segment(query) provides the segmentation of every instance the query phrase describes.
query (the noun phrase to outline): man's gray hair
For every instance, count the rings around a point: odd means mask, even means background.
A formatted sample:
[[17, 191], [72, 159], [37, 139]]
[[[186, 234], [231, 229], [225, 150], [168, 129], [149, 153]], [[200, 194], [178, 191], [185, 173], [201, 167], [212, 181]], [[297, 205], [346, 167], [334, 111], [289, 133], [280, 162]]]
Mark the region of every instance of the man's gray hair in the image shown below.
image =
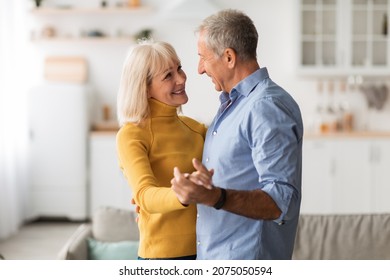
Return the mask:
[[257, 51], [258, 35], [256, 28], [252, 20], [247, 15], [240, 11], [231, 9], [225, 9], [204, 19], [203, 21], [196, 31], [198, 32], [205, 32], [204, 38], [207, 47], [212, 50], [219, 57], [221, 56], [226, 48], [230, 48], [234, 50], [240, 59], [245, 60], [256, 59], [257, 56], [256, 51]]

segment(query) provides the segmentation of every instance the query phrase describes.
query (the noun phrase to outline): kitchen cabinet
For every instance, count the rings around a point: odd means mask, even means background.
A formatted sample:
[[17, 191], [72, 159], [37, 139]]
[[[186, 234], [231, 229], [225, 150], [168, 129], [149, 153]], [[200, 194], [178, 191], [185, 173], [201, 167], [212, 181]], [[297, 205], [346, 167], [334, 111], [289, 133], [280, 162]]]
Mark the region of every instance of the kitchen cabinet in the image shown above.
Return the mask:
[[341, 33], [342, 29], [338, 27], [340, 19], [339, 20], [337, 11], [340, 9], [341, 2], [334, 0], [332, 1], [302, 0], [299, 13], [300, 13], [300, 48], [301, 66], [306, 68], [327, 67], [334, 67], [340, 63], [340, 58], [337, 53], [339, 48]]
[[331, 213], [333, 209], [333, 190], [334, 178], [333, 174], [334, 166], [333, 158], [331, 155], [332, 149], [332, 145], [327, 141], [322, 140], [312, 141], [305, 139], [303, 145], [302, 190], [302, 199], [301, 212], [306, 213], [306, 212], [314, 214], [317, 213]]
[[372, 145], [372, 151], [371, 155], [372, 165], [373, 166], [372, 171], [373, 198], [372, 203], [374, 212], [389, 212], [390, 182], [388, 175], [390, 170], [390, 141], [378, 139]]
[[333, 191], [332, 195], [333, 209], [336, 213], [369, 213], [373, 210], [371, 205], [373, 191], [372, 176], [371, 148], [372, 142], [365, 139], [338, 139], [333, 141], [332, 146], [333, 156], [332, 154], [333, 181]]
[[134, 210], [134, 205], [131, 204], [132, 192], [120, 169], [116, 152], [116, 134], [112, 132], [92, 132], [90, 136], [90, 151], [89, 155], [90, 173], [90, 185], [89, 200], [90, 204], [89, 211], [91, 216], [100, 206], [109, 206], [119, 208]]
[[390, 211], [390, 205], [387, 199], [390, 194], [390, 183], [387, 177], [390, 167], [390, 138], [372, 137], [350, 137], [344, 138], [336, 137], [334, 138], [305, 138], [304, 143], [303, 157], [302, 202], [301, 212], [309, 214], [339, 214], [362, 213], [381, 213]]
[[310, 75], [388, 75], [388, 70], [390, 66], [390, 41], [388, 31], [388, 17], [390, 10], [390, 0], [299, 0], [299, 69], [301, 74]]
[[67, 218], [71, 220], [85, 220], [87, 216], [87, 146], [89, 126], [88, 100], [90, 89], [83, 85], [54, 83], [34, 87], [28, 94], [29, 129], [30, 133], [29, 145], [30, 173], [29, 184], [28, 219], [33, 219], [42, 217], [57, 218]]

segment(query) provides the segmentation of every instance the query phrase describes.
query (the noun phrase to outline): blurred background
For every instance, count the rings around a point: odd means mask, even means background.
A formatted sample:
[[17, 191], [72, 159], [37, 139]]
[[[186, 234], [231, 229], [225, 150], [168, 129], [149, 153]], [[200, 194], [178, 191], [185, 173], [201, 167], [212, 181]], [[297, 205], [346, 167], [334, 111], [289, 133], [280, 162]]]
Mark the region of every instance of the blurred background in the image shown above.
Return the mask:
[[115, 148], [115, 135], [118, 128], [116, 120], [116, 96], [123, 63], [127, 53], [143, 36], [170, 42], [176, 49], [188, 78], [186, 87], [190, 100], [183, 108], [183, 113], [209, 125], [218, 107], [218, 93], [207, 76], [197, 74], [198, 55], [194, 31], [203, 18], [221, 9], [230, 8], [242, 10], [252, 18], [259, 32], [258, 60], [262, 67], [267, 67], [271, 78], [287, 90], [298, 102], [302, 111], [305, 127], [302, 213], [377, 213], [388, 212], [390, 207], [385, 198], [390, 195], [390, 188], [386, 175], [390, 167], [390, 106], [388, 100], [390, 73], [390, 42], [388, 34], [388, 17], [390, 6], [389, 0], [197, 0], [128, 0], [41, 0], [0, 0], [0, 240], [5, 240], [18, 232], [25, 223], [44, 218], [86, 221], [99, 206], [109, 205], [132, 210], [130, 202], [131, 193], [118, 167]]

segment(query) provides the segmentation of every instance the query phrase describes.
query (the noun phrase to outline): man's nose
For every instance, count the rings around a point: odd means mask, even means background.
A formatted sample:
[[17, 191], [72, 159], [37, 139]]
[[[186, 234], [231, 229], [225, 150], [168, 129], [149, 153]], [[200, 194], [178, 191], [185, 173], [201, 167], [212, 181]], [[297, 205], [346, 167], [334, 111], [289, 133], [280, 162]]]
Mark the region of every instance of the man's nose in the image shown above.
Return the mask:
[[205, 73], [204, 66], [203, 62], [201, 61], [199, 61], [198, 66], [198, 73], [201, 74]]

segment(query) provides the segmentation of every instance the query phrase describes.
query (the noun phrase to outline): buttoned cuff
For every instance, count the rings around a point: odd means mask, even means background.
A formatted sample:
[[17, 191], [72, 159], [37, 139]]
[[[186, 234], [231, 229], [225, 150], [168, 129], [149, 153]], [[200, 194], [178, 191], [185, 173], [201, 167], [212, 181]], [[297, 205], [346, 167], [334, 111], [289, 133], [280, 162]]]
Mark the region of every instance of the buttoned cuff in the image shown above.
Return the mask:
[[[283, 225], [286, 221], [287, 223], [288, 218], [287, 214], [289, 210], [294, 191], [293, 187], [285, 183], [277, 182], [273, 182], [268, 184], [261, 190], [267, 193], [274, 201], [282, 212], [280, 216], [276, 219], [273, 221], [281, 225]], [[292, 210], [291, 208], [290, 211]]]

